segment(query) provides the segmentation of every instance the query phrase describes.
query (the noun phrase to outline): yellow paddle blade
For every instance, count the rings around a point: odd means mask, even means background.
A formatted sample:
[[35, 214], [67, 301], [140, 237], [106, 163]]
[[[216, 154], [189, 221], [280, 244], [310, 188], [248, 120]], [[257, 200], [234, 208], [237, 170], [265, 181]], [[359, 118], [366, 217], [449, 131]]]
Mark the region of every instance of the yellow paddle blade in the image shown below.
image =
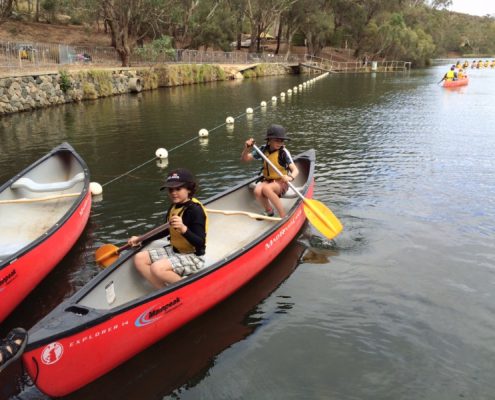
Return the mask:
[[332, 239], [338, 235], [342, 231], [343, 227], [341, 223], [331, 210], [322, 203], [316, 200], [304, 198], [304, 211], [307, 218], [312, 225], [322, 234], [328, 239]]
[[95, 255], [95, 260], [101, 267], [105, 268], [109, 266], [117, 260], [119, 256], [118, 253], [119, 249], [117, 246], [110, 244], [105, 244], [96, 250]]

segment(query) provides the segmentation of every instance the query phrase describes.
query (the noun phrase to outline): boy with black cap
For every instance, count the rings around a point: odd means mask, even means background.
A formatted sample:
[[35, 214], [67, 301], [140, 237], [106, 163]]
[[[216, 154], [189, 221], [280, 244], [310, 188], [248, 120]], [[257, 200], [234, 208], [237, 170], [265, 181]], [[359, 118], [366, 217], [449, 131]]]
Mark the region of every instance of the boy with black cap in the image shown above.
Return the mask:
[[[167, 189], [171, 203], [172, 203], [167, 213], [166, 219], [170, 224], [170, 228], [165, 231], [162, 236], [170, 235], [170, 246], [152, 248], [137, 253], [134, 258], [135, 267], [156, 289], [161, 288], [165, 285], [176, 282], [183, 277], [198, 271], [204, 267], [207, 225], [207, 217], [205, 209], [199, 200], [193, 197], [198, 187], [193, 176], [187, 169], [180, 168], [170, 172], [160, 190]], [[138, 237], [134, 236], [127, 242], [133, 246], [139, 246]]]
[[[272, 168], [267, 162], [263, 161], [263, 166], [261, 182], [254, 188], [254, 194], [259, 203], [264, 207], [266, 216], [274, 216], [274, 211], [271, 205], [276, 208], [280, 217], [284, 217], [286, 213], [280, 199], [288, 190], [288, 182], [294, 180], [299, 173], [298, 169], [293, 160], [290, 153], [284, 145], [284, 142], [290, 140], [287, 135], [285, 128], [279, 125], [274, 124], [268, 128], [265, 136], [266, 144], [260, 147], [260, 151], [272, 162], [283, 175], [282, 177], [275, 171]], [[262, 158], [254, 148], [253, 150], [254, 139], [250, 138], [245, 142], [245, 146], [241, 155], [241, 160], [247, 162], [255, 159], [262, 160]]]

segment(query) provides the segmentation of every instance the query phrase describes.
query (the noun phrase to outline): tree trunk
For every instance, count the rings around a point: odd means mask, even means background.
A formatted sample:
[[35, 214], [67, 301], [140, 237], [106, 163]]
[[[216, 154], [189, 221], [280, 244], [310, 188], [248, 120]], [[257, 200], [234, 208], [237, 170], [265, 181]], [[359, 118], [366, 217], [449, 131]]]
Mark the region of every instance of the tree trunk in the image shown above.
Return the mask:
[[13, 0], [6, 0], [0, 2], [0, 23], [5, 21], [10, 16], [12, 12]]
[[281, 19], [279, 21], [279, 25], [277, 33], [277, 43], [275, 51], [275, 54], [278, 54], [280, 50], [281, 37], [282, 33], [282, 27], [283, 25]]

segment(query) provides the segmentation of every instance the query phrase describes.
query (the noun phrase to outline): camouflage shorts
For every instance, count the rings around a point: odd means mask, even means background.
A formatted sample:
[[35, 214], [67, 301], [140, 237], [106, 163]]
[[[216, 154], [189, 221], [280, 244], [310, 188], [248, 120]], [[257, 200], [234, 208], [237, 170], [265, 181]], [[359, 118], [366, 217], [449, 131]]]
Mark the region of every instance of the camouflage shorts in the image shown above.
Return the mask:
[[174, 272], [181, 276], [187, 276], [202, 269], [205, 263], [205, 256], [198, 256], [193, 253], [182, 254], [174, 252], [171, 246], [167, 246], [165, 247], [153, 248], [148, 250], [149, 255], [152, 262], [155, 262], [165, 257], [170, 261]]

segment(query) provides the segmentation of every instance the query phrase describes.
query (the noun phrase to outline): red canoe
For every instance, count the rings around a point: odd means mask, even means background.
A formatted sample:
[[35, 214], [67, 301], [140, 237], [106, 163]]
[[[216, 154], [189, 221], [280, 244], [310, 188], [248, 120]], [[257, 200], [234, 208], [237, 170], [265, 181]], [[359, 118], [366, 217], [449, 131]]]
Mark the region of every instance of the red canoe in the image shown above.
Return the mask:
[[468, 85], [469, 81], [469, 79], [468, 77], [464, 77], [456, 80], [444, 80], [443, 83], [443, 87], [456, 87]]
[[86, 164], [70, 145], [63, 143], [0, 187], [0, 322], [4, 320], [14, 309], [62, 259], [80, 236], [88, 220], [91, 206], [91, 195], [89, 189], [89, 173]]
[[[160, 290], [154, 290], [142, 279], [133, 266], [132, 257], [138, 249], [132, 249], [122, 253], [116, 262], [98, 275], [80, 290], [57, 307], [29, 331], [29, 341], [22, 357], [27, 371], [39, 389], [50, 396], [64, 396], [93, 381], [206, 311], [232, 294], [270, 264], [274, 259], [296, 236], [306, 220], [301, 198], [290, 194], [282, 199], [288, 214], [283, 220], [258, 220], [251, 214], [259, 212], [249, 180], [204, 202], [210, 210], [206, 262], [206, 267], [199, 272]], [[294, 158], [301, 172], [294, 183], [306, 197], [310, 198], [313, 194], [315, 153], [311, 150]]]

